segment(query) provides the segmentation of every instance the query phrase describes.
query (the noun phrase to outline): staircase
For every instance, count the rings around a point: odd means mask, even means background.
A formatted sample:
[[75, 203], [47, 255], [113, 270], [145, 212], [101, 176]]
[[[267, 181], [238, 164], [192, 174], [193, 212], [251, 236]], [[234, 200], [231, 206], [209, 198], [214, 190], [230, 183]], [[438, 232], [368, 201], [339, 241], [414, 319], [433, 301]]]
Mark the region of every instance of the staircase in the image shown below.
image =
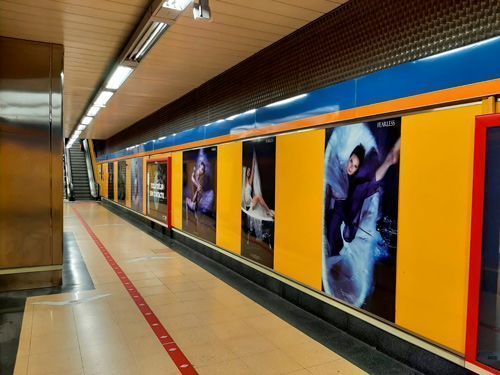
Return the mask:
[[69, 150], [72, 180], [73, 186], [74, 196], [75, 200], [91, 200], [92, 198], [90, 191], [89, 180], [85, 159], [85, 155], [81, 148], [81, 141], [76, 141]]

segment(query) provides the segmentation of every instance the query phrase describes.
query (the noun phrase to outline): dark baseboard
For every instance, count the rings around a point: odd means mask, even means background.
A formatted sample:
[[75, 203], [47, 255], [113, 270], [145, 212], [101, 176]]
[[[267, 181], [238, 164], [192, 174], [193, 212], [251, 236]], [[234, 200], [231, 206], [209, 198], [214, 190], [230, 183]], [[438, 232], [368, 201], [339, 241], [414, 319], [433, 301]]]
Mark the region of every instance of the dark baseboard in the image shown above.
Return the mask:
[[[370, 324], [365, 321], [312, 296], [278, 279], [259, 271], [254, 268], [199, 241], [175, 231], [170, 230], [134, 212], [115, 203], [103, 200], [102, 205], [140, 228], [240, 291], [253, 300], [358, 366], [372, 374], [413, 374], [418, 373], [442, 375], [474, 374], [472, 372], [437, 355]], [[248, 281], [272, 293], [266, 294], [262, 289], [249, 286]], [[283, 304], [276, 297], [286, 300], [289, 304]], [[396, 365], [395, 361], [401, 362], [401, 366]], [[397, 360], [392, 362], [385, 357]]]

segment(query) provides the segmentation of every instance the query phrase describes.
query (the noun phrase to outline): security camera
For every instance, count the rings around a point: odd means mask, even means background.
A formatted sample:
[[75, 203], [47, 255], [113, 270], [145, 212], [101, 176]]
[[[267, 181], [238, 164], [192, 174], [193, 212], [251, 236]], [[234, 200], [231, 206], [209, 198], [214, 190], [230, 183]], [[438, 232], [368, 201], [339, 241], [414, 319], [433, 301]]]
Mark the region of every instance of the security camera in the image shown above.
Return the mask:
[[193, 4], [193, 15], [195, 20], [198, 20], [211, 21], [211, 14], [209, 4], [209, 0], [195, 0]]

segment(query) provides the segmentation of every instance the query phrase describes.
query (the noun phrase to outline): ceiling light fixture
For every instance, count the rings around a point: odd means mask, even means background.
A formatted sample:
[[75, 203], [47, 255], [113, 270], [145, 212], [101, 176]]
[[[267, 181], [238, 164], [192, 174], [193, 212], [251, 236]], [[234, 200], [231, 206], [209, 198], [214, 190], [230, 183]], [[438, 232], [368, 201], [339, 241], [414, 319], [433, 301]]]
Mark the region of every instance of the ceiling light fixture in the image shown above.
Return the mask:
[[[154, 0], [141, 20], [126, 45], [117, 58], [110, 75], [106, 78], [98, 89], [90, 105], [86, 110], [86, 116], [79, 122], [82, 124], [89, 124], [93, 118], [97, 116], [101, 108], [106, 106], [106, 105], [113, 95], [133, 73], [137, 66], [158, 41], [166, 30], [174, 24], [183, 11], [189, 7], [193, 0]], [[209, 16], [208, 0], [195, 0], [199, 14], [196, 18], [205, 19]]]
[[113, 92], [109, 91], [102, 91], [96, 99], [94, 103], [94, 106], [102, 107], [106, 106], [107, 103], [112, 96], [113, 94]]
[[106, 90], [107, 89], [117, 90], [125, 81], [133, 71], [133, 68], [127, 66], [123, 66], [119, 65], [115, 70], [107, 82], [106, 86]]
[[86, 116], [95, 117], [99, 111], [102, 107], [97, 106], [92, 106], [88, 111]]
[[86, 116], [82, 118], [81, 123], [81, 124], [86, 125], [90, 124], [92, 122], [93, 118], [88, 116]]
[[[157, 41], [161, 36], [168, 26], [168, 24], [161, 22], [153, 22], [148, 34], [149, 35], [144, 43], [139, 43], [138, 48], [138, 52], [133, 56], [133, 60], [140, 61], [151, 48]], [[142, 41], [144, 39], [144, 38], [140, 40]]]
[[166, 8], [173, 9], [178, 11], [182, 11], [186, 9], [188, 5], [193, 1], [191, 0], [166, 0], [163, 4], [162, 6]]
[[77, 127], [77, 131], [82, 131], [86, 129], [86, 125], [80, 124], [82, 125], [80, 125]]

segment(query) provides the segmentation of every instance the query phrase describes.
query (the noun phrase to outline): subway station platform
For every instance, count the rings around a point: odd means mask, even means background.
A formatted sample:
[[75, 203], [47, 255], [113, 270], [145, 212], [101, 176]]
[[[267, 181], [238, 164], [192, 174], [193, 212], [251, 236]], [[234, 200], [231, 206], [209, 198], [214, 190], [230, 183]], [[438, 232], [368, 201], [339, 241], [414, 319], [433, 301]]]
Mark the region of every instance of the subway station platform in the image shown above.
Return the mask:
[[0, 375], [255, 374], [500, 375], [500, 2], [491, 0], [0, 0]]
[[[96, 203], [65, 203], [65, 231], [73, 234], [95, 288], [91, 290], [30, 297], [26, 300], [15, 369], [15, 375], [34, 374], [68, 375], [73, 374], [166, 374], [188, 373], [211, 374], [360, 374], [371, 373], [386, 374], [417, 373], [274, 295], [226, 270], [222, 281], [217, 272], [208, 272], [204, 263], [193, 263], [171, 248]], [[277, 315], [265, 307], [270, 304], [277, 310]], [[69, 264], [66, 272], [74, 272]]]

